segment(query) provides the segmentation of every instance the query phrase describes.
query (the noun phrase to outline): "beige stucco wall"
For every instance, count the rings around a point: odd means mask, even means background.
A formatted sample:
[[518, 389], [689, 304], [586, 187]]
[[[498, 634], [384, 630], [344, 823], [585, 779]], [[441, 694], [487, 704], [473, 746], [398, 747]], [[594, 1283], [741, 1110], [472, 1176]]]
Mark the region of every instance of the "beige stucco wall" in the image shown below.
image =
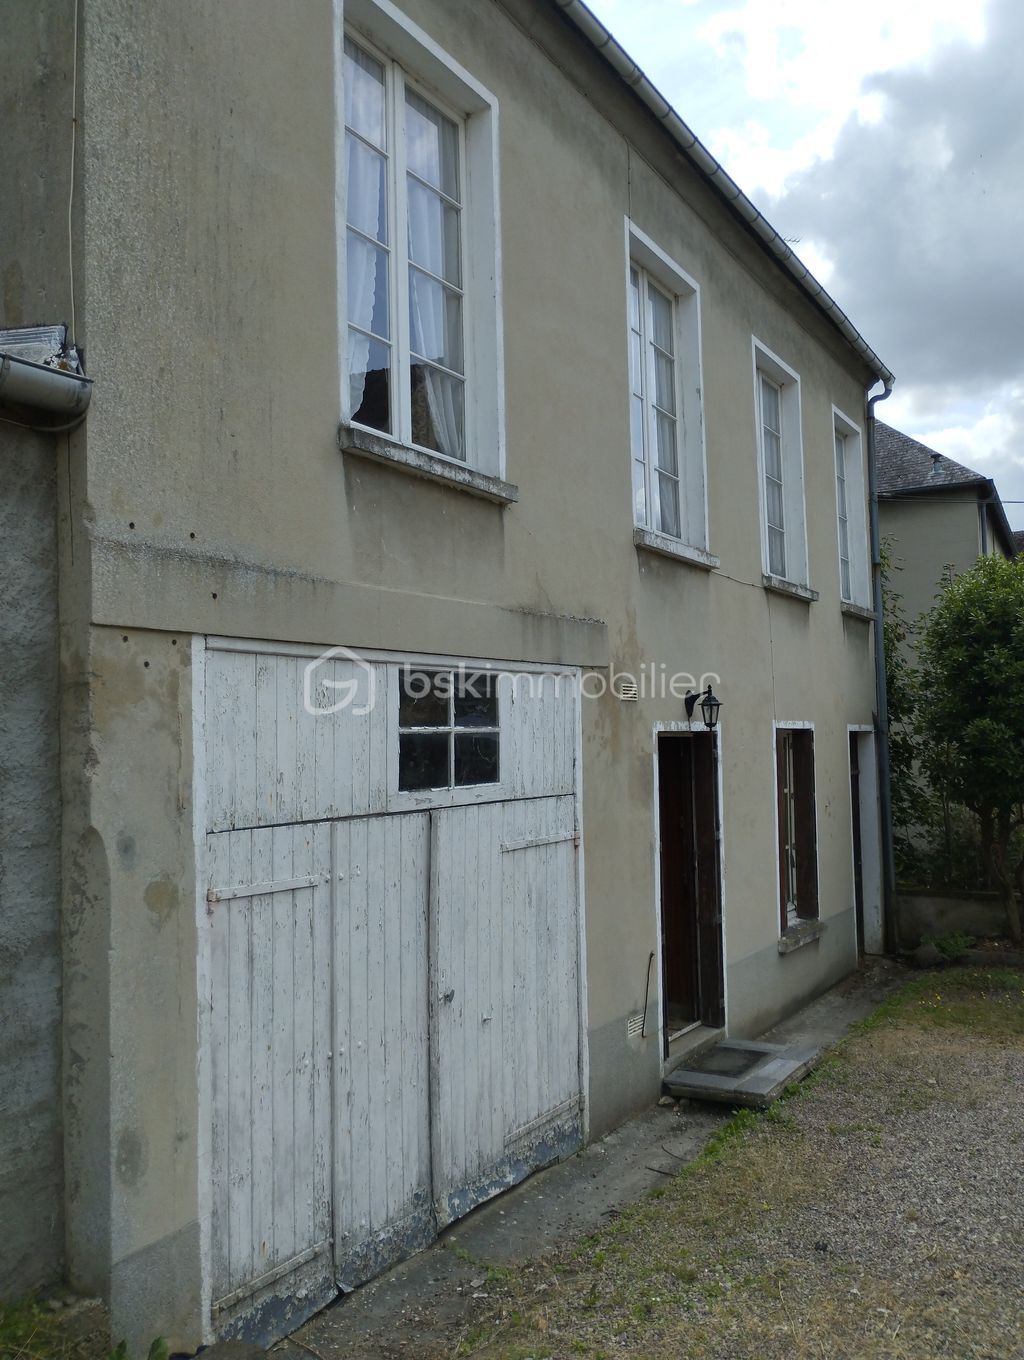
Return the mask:
[[892, 589], [900, 595], [908, 623], [913, 623], [933, 606], [944, 577], [950, 568], [956, 575], [971, 567], [981, 552], [978, 503], [972, 488], [947, 495], [911, 500], [881, 500], [879, 506], [880, 536], [889, 542], [893, 566]]
[[[639, 669], [642, 662], [720, 676], [729, 1026], [749, 1034], [848, 970], [855, 958], [846, 724], [872, 721], [871, 625], [840, 613], [831, 405], [860, 420], [866, 375], [823, 320], [779, 274], [546, 3], [408, 0], [402, 7], [499, 99], [508, 467], [521, 499], [509, 510], [337, 452], [339, 374], [335, 293], [334, 144], [331, 7], [247, 0], [245, 18], [216, 0], [141, 7], [124, 0], [83, 0], [82, 330], [97, 386], [64, 529], [65, 563], [86, 594], [93, 628], [66, 644], [66, 675], [82, 697], [69, 724], [67, 787], [80, 795], [66, 878], [82, 918], [72, 957], [74, 1023], [82, 1031], [70, 1148], [83, 1205], [72, 1231], [72, 1268], [102, 1286], [106, 1251], [121, 1328], [160, 1330], [175, 1344], [199, 1340], [195, 1061], [195, 948], [188, 636], [208, 633]], [[653, 844], [653, 727], [683, 717], [678, 698], [585, 704], [583, 770], [592, 1133], [606, 1129], [656, 1093], [661, 1061], [655, 1040], [627, 1041], [626, 1018], [642, 1006], [648, 955], [657, 942]], [[633, 548], [628, 455], [624, 227], [626, 214], [700, 282], [711, 551], [722, 559], [712, 575]], [[810, 580], [821, 599], [810, 605], [764, 591], [761, 582], [751, 343], [753, 333], [801, 375]], [[773, 718], [815, 722], [822, 941], [783, 958], [777, 951]]]

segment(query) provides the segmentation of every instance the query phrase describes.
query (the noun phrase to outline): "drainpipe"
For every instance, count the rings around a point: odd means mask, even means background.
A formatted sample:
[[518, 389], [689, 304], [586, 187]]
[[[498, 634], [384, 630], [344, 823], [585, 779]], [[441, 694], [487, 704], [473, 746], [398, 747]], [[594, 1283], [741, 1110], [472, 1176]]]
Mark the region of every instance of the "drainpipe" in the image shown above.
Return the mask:
[[894, 379], [889, 375], [883, 378], [884, 390], [867, 400], [867, 457], [869, 488], [870, 541], [872, 560], [872, 582], [874, 619], [876, 707], [875, 722], [881, 840], [883, 935], [886, 952], [895, 952], [895, 873], [888, 713], [886, 683], [883, 605], [875, 435], [875, 404], [891, 396]]

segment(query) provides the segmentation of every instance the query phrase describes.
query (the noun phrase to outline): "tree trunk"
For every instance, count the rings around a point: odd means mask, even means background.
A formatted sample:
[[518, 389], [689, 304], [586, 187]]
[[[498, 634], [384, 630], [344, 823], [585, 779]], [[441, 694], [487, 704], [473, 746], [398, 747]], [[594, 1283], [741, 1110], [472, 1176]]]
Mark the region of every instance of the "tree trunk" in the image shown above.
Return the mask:
[[1006, 914], [1010, 938], [1016, 947], [1023, 944], [1020, 910], [1016, 890], [1014, 869], [1009, 862], [1009, 844], [1013, 830], [1009, 819], [1000, 817], [998, 828], [991, 845], [991, 860], [994, 880], [999, 891]]
[[985, 879], [984, 886], [991, 887], [993, 883], [993, 818], [990, 812], [979, 813], [980, 833], [980, 841], [983, 872]]

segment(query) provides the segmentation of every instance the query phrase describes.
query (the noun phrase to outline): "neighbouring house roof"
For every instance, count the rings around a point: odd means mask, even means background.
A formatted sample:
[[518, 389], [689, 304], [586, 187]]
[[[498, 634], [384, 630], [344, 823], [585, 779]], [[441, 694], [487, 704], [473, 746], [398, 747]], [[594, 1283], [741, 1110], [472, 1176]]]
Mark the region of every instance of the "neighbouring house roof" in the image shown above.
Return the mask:
[[556, 4], [648, 108], [710, 185], [723, 199], [747, 229], [776, 260], [809, 298], [828, 318], [852, 348], [886, 386], [892, 386], [893, 375], [835, 301], [814, 277], [783, 238], [745, 195], [640, 68], [581, 0], [555, 0]]
[[1017, 553], [1024, 553], [1024, 530], [1017, 530], [1012, 533]]
[[875, 418], [875, 443], [878, 495], [880, 499], [918, 498], [932, 494], [941, 494], [959, 488], [966, 492], [973, 492], [973, 498], [990, 505], [1005, 548], [1011, 555], [1022, 550], [1021, 536], [1010, 529], [1000, 497], [992, 479], [963, 465]]
[[930, 491], [952, 486], [982, 486], [987, 482], [987, 478], [891, 427], [876, 418], [875, 430], [878, 488], [880, 496], [895, 495], [912, 491]]

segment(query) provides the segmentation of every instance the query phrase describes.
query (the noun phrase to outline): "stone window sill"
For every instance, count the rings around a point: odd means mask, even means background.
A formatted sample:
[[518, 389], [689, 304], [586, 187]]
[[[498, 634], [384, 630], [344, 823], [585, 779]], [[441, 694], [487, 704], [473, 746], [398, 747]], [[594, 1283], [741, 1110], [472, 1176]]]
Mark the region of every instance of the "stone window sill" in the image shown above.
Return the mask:
[[842, 614], [851, 617], [873, 622], [876, 618], [876, 614], [874, 610], [870, 608], [850, 602], [844, 601], [841, 604]]
[[781, 935], [778, 942], [778, 951], [780, 955], [789, 954], [819, 939], [824, 932], [825, 926], [819, 919], [802, 921], [795, 925], [788, 927]]
[[800, 584], [766, 573], [762, 573], [762, 583], [765, 589], [808, 603], [811, 603], [818, 600], [819, 596], [818, 592], [805, 585]]
[[704, 550], [688, 545], [665, 534], [642, 527], [635, 527], [633, 535], [634, 545], [640, 549], [677, 560], [707, 571], [713, 570], [719, 567], [720, 559]]
[[343, 423], [339, 429], [339, 446], [342, 452], [386, 464], [410, 475], [432, 481], [503, 506], [514, 504], [519, 498], [518, 486], [447, 458], [408, 446]]

